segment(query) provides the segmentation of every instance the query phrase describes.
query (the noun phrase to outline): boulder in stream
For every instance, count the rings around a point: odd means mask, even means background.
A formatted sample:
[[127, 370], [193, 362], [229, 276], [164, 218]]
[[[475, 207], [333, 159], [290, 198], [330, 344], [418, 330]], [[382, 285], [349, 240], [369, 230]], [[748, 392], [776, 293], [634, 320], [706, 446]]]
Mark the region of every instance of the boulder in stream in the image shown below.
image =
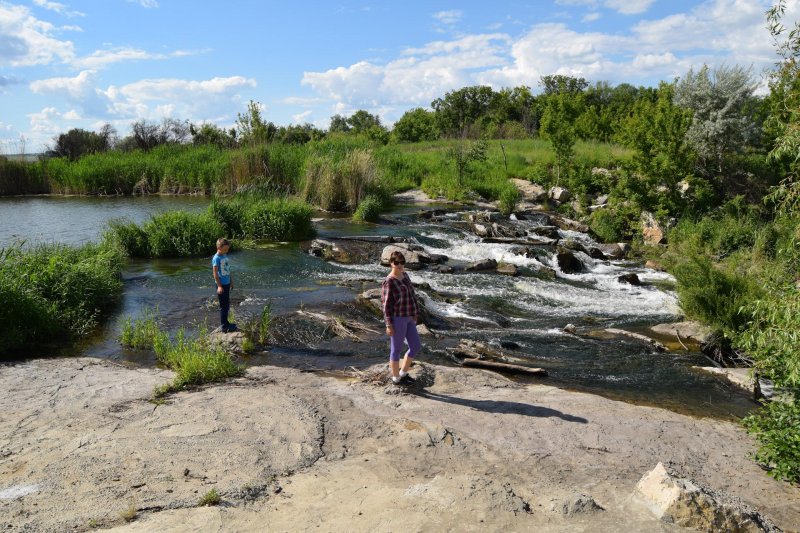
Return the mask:
[[465, 270], [470, 271], [482, 271], [493, 270], [497, 268], [497, 261], [493, 259], [489, 258], [490, 259], [484, 259], [474, 262], [467, 266]]
[[562, 187], [552, 187], [549, 191], [549, 198], [558, 202], [562, 203], [570, 200], [572, 196], [570, 192], [566, 189]]
[[572, 251], [564, 248], [559, 248], [556, 257], [559, 267], [563, 273], [568, 274], [581, 273], [584, 269], [584, 264], [576, 257]]
[[517, 266], [513, 264], [507, 263], [499, 263], [496, 269], [497, 273], [505, 275], [514, 276], [519, 276], [519, 270]]
[[522, 179], [512, 178], [510, 181], [516, 186], [520, 193], [523, 200], [527, 200], [533, 202], [540, 202], [545, 200], [548, 195], [547, 191], [540, 185]]
[[599, 244], [599, 248], [606, 258], [615, 260], [624, 258], [625, 254], [624, 248], [618, 243]]
[[433, 258], [425, 252], [423, 247], [417, 244], [405, 243], [396, 243], [398, 244], [389, 245], [384, 248], [381, 254], [380, 261], [381, 265], [386, 266], [390, 266], [389, 260], [392, 253], [398, 251], [402, 253], [406, 261], [406, 268], [412, 270], [421, 268], [422, 264], [433, 262]]
[[652, 213], [646, 211], [642, 211], [640, 219], [641, 219], [642, 233], [645, 244], [654, 245], [664, 244], [666, 241], [666, 233], [662, 226]]
[[641, 282], [637, 274], [633, 273], [628, 273], [620, 276], [616, 279], [621, 283], [625, 283], [636, 286], [640, 286]]

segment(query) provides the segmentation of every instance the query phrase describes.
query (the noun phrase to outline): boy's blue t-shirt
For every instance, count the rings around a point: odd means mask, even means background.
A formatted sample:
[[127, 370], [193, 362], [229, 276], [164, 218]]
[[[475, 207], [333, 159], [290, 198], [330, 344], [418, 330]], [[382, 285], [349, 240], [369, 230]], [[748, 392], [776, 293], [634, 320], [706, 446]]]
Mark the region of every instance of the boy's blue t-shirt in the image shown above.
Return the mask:
[[229, 260], [227, 254], [221, 255], [217, 252], [212, 259], [212, 269], [215, 265], [218, 269], [218, 273], [220, 281], [222, 285], [230, 285], [230, 271]]

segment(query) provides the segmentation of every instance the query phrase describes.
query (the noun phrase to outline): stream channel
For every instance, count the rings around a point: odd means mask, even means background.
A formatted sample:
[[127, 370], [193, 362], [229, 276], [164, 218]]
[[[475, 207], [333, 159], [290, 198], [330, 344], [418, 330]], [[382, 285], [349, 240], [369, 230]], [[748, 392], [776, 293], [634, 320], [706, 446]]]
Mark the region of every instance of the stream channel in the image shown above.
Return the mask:
[[[745, 415], [757, 405], [723, 381], [691, 367], [710, 364], [700, 352], [678, 349], [660, 353], [638, 340], [599, 333], [608, 327], [643, 332], [651, 325], [681, 319], [672, 277], [644, 267], [641, 261], [595, 259], [576, 251], [584, 271], [572, 274], [561, 272], [553, 245], [520, 247], [517, 243], [489, 243], [476, 236], [463, 219], [478, 209], [469, 207], [403, 205], [388, 213], [381, 224], [354, 224], [349, 218], [320, 213], [314, 223], [319, 239], [359, 236], [398, 236], [423, 246], [426, 253], [446, 255], [455, 272], [441, 273], [429, 268], [408, 272], [431, 315], [433, 336], [423, 336], [422, 361], [454, 365], [446, 350], [465, 338], [513, 348], [507, 351], [526, 364], [548, 370], [546, 378], [513, 378], [592, 393], [633, 403], [657, 406], [697, 416], [734, 419]], [[355, 301], [362, 291], [377, 288], [388, 270], [375, 259], [362, 264], [341, 264], [308, 254], [308, 243], [282, 243], [232, 253], [234, 284], [232, 308], [237, 320], [258, 314], [267, 301], [272, 305], [274, 341], [268, 350], [243, 358], [247, 365], [271, 364], [339, 374], [349, 367], [363, 368], [387, 360], [388, 340], [380, 334], [368, 335], [361, 343], [335, 336], [319, 324], [296, 318], [299, 309], [359, 320], [382, 331], [382, 319]], [[209, 258], [129, 261], [125, 270], [123, 299], [111, 318], [90, 337], [70, 347], [62, 354], [107, 358], [135, 365], [155, 366], [153, 353], [122, 349], [117, 340], [123, 319], [155, 308], [168, 329], [216, 326], [217, 316]], [[39, 242], [78, 244], [99, 239], [107, 221], [121, 216], [140, 223], [153, 214], [171, 209], [202, 210], [209, 204], [206, 198], [178, 197], [89, 198], [83, 197], [0, 198], [0, 247], [22, 239], [27, 247]], [[518, 266], [519, 276], [463, 271], [466, 264], [488, 258]], [[535, 214], [508, 223], [528, 235], [544, 222]], [[596, 246], [585, 233], [559, 229], [557, 237]], [[619, 276], [634, 272], [643, 283], [637, 286], [618, 281]], [[577, 335], [564, 332], [564, 326], [574, 323]]]

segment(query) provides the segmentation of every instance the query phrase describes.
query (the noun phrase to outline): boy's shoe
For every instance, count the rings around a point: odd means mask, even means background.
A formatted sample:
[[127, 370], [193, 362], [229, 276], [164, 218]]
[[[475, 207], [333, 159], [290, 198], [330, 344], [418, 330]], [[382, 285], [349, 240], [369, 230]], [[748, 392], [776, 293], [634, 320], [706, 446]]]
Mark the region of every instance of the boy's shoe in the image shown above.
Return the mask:
[[409, 374], [405, 374], [405, 375], [401, 377], [400, 382], [403, 382], [409, 384], [413, 383], [417, 380], [414, 378]]
[[236, 324], [229, 324], [226, 331], [228, 333], [232, 333], [238, 331]]

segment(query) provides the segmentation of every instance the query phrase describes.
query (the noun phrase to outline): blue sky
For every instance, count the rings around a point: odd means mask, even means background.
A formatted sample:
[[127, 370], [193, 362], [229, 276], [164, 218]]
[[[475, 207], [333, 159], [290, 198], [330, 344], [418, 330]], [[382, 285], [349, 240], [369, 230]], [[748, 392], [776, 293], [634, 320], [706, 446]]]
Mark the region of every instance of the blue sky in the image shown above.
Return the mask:
[[[434, 98], [464, 85], [487, 84], [496, 87], [527, 85], [536, 89], [540, 76], [555, 73], [583, 76], [591, 81], [653, 85], [704, 65], [737, 64], [752, 68], [758, 80], [777, 58], [763, 18], [770, 0], [651, 1], [645, 0], [460, 1], [297, 1], [79, 0], [0, 1], [0, 153], [39, 152], [59, 133], [74, 127], [96, 130], [108, 121], [124, 136], [134, 120], [170, 117], [230, 127], [251, 98], [261, 103], [266, 117], [278, 124], [310, 122], [325, 129], [332, 114], [368, 109], [390, 125], [411, 107], [427, 107]], [[788, 22], [799, 12], [800, 0], [789, 0]]]

